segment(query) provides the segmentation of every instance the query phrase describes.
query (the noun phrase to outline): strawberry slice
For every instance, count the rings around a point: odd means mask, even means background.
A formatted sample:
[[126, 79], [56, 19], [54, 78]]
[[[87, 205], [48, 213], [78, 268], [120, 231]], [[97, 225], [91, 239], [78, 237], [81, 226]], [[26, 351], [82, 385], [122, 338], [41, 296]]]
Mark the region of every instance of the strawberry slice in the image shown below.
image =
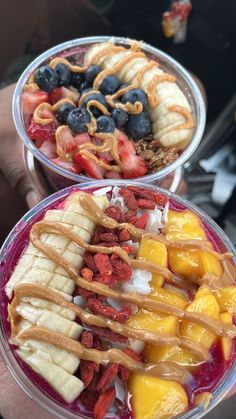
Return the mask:
[[54, 122], [52, 122], [49, 124], [36, 124], [31, 118], [31, 121], [27, 131], [29, 136], [32, 140], [36, 141], [36, 147], [40, 147], [45, 140], [47, 140], [55, 143], [56, 142], [55, 133], [58, 126], [58, 124]]
[[69, 89], [65, 87], [57, 87], [50, 92], [48, 96], [48, 102], [53, 105], [59, 101], [60, 100], [65, 98], [69, 98], [75, 102], [77, 102], [79, 98], [79, 94], [76, 89]]
[[39, 151], [51, 160], [51, 159], [55, 159], [57, 157], [56, 144], [51, 142], [52, 141], [45, 140], [41, 146], [40, 148], [39, 146]]
[[96, 164], [97, 163], [92, 160], [90, 160], [78, 152], [74, 154], [74, 161], [79, 164], [81, 168], [85, 173], [88, 176], [98, 179], [103, 179], [103, 175], [104, 173], [103, 169]]
[[77, 147], [85, 143], [91, 143], [91, 139], [88, 133], [81, 133], [83, 134], [79, 134], [74, 137], [74, 141], [75, 141]]
[[56, 164], [73, 173], [77, 173], [77, 174], [81, 172], [81, 169], [79, 165], [74, 162], [68, 162], [63, 160], [59, 157], [58, 157], [54, 159], [51, 159], [52, 162]]
[[118, 145], [118, 149], [119, 155], [122, 160], [123, 156], [124, 155], [130, 154], [132, 155], [136, 153], [135, 150], [133, 143], [128, 138], [124, 133], [116, 129], [115, 132], [116, 138], [117, 136]]
[[121, 166], [122, 171], [123, 173], [123, 177], [128, 179], [129, 178], [134, 178], [138, 177], [143, 176], [147, 173], [147, 168], [145, 160], [141, 157], [134, 154], [126, 153], [123, 152], [121, 160], [122, 161]]
[[36, 90], [27, 90], [23, 92], [21, 97], [22, 105], [24, 113], [28, 114], [32, 114], [39, 104], [44, 103], [42, 102], [47, 102], [48, 98], [48, 94], [38, 89]]
[[103, 176], [107, 179], [122, 179], [122, 177], [121, 173], [114, 171], [106, 171], [105, 175]]

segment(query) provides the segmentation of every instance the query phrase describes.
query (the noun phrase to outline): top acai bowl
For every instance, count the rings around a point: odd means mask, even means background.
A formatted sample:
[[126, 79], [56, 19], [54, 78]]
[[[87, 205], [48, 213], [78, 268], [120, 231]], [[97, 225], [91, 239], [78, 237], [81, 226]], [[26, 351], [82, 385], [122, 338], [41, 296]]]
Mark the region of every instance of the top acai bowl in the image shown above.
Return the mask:
[[66, 42], [47, 51], [34, 60], [23, 73], [17, 85], [13, 100], [13, 114], [16, 128], [25, 145], [41, 163], [48, 176], [58, 177], [59, 188], [72, 183], [78, 183], [96, 178], [122, 179], [126, 178], [158, 183], [188, 160], [197, 147], [202, 137], [205, 125], [205, 108], [202, 96], [193, 78], [182, 66], [165, 53], [144, 43], [124, 38], [90, 37]]
[[235, 249], [223, 232], [211, 219], [190, 203], [153, 185], [127, 180], [101, 180], [73, 186], [48, 197], [22, 218], [5, 241], [0, 253], [0, 349], [4, 360], [12, 374], [28, 395], [59, 418], [168, 419], [176, 417], [198, 419], [208, 413], [227, 393], [235, 382], [236, 366], [235, 359], [236, 311]]

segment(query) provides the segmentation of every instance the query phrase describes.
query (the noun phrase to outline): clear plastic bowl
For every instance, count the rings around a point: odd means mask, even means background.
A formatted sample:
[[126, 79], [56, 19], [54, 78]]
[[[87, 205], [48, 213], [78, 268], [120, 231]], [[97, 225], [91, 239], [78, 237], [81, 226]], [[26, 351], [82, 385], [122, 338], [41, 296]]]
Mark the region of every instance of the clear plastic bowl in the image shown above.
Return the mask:
[[[14, 378], [26, 393], [41, 406], [45, 408], [52, 414], [61, 419], [68, 418], [72, 419], [85, 418], [82, 414], [76, 414], [65, 408], [43, 392], [39, 388], [36, 384], [29, 379], [18, 363], [9, 345], [8, 339], [10, 328], [5, 328], [6, 318], [6, 313], [4, 308], [6, 305], [6, 299], [4, 296], [4, 287], [8, 279], [10, 274], [27, 243], [28, 236], [31, 225], [37, 221], [47, 209], [51, 208], [61, 201], [71, 192], [79, 189], [92, 191], [107, 186], [125, 186], [138, 183], [130, 181], [111, 181], [106, 180], [89, 182], [67, 188], [50, 196], [29, 211], [18, 223], [11, 232], [4, 243], [0, 252], [0, 339], [0, 352], [8, 369]], [[139, 182], [138, 185], [146, 187], [165, 194], [171, 199], [176, 209], [182, 210], [187, 208], [193, 211], [200, 217], [210, 239], [216, 244], [219, 251], [223, 252], [228, 251], [233, 253], [234, 257], [234, 261], [236, 264], [236, 251], [229, 239], [214, 221], [194, 205], [170, 192], [165, 191], [153, 185], [149, 185]], [[223, 399], [236, 381], [236, 363], [234, 359], [229, 368], [221, 379], [213, 393], [212, 399], [206, 410], [200, 407], [196, 407], [178, 417], [182, 419], [198, 419], [205, 415]], [[109, 415], [110, 418], [115, 419], [113, 415]]]
[[[107, 36], [97, 36], [93, 37], [81, 38], [63, 43], [48, 50], [35, 59], [25, 70], [19, 80], [16, 87], [13, 99], [13, 116], [16, 128], [20, 137], [23, 141], [25, 145], [42, 164], [50, 184], [50, 179], [53, 184], [58, 186], [58, 190], [69, 185], [94, 180], [86, 176], [72, 173], [56, 164], [52, 162], [44, 155], [39, 151], [27, 134], [25, 128], [21, 103], [21, 95], [25, 84], [30, 76], [39, 66], [64, 52], [73, 55], [73, 49], [76, 53], [76, 47], [88, 47], [92, 44], [107, 41], [111, 38]], [[195, 127], [193, 137], [187, 148], [183, 152], [176, 161], [167, 166], [156, 173], [137, 178], [135, 180], [158, 184], [169, 174], [185, 163], [192, 155], [198, 146], [202, 138], [205, 126], [206, 114], [204, 100], [198, 87], [188, 71], [184, 69], [181, 65], [167, 54], [145, 43], [141, 46], [143, 50], [148, 56], [157, 59], [163, 69], [173, 74], [176, 78], [178, 85], [188, 98], [193, 112]], [[117, 45], [130, 45], [130, 41], [126, 38], [116, 37], [114, 39]]]

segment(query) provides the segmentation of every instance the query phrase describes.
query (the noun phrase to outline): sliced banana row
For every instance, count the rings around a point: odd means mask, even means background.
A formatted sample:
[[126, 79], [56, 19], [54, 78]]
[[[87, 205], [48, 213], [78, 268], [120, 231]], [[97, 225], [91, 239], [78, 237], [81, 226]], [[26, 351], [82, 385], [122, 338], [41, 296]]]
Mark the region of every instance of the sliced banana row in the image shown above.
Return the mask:
[[[19, 347], [17, 353], [33, 370], [41, 375], [67, 402], [71, 402], [78, 397], [84, 388], [83, 382], [73, 375], [77, 369], [80, 361], [77, 357], [53, 345], [32, 339], [22, 340], [16, 335], [11, 342]], [[12, 275], [6, 286], [6, 293], [11, 299], [14, 287], [22, 283], [38, 283], [54, 289], [62, 294], [66, 298], [71, 300], [75, 285], [66, 272], [30, 243], [16, 266]], [[74, 321], [76, 316], [73, 311], [43, 299], [24, 296], [16, 307], [16, 311], [22, 319], [18, 322], [18, 332], [36, 325], [58, 332], [73, 339], [78, 340], [83, 328]], [[79, 205], [80, 192], [71, 195], [60, 209], [47, 211], [43, 220], [55, 221], [70, 229], [77, 234], [86, 242], [90, 242], [96, 224], [89, 218], [89, 214]], [[77, 270], [82, 266], [84, 249], [80, 247], [68, 239], [58, 234], [52, 233], [43, 233], [40, 238], [44, 243], [56, 249], [59, 254], [70, 262]], [[103, 211], [109, 206], [108, 199], [102, 196], [92, 196], [96, 203]]]
[[[68, 273], [63, 269], [57, 266], [57, 264], [48, 258], [41, 252], [39, 251], [30, 243], [16, 266], [10, 279], [6, 286], [6, 294], [10, 299], [12, 296], [12, 292], [15, 286], [21, 283], [38, 283], [52, 288], [63, 293], [68, 299], [74, 290], [74, 283], [69, 277]], [[96, 224], [90, 218], [89, 214], [80, 206], [79, 201], [80, 192], [75, 192], [65, 202], [63, 208], [58, 210], [48, 210], [43, 219], [58, 222], [67, 227], [77, 234], [86, 242], [90, 242]], [[42, 241], [57, 250], [59, 254], [69, 261], [75, 268], [79, 269], [82, 265], [83, 256], [84, 250], [80, 247], [68, 239], [58, 234], [50, 233], [44, 233], [40, 236]], [[108, 206], [108, 201], [106, 197], [100, 196], [92, 196], [99, 207], [104, 211]]]
[[[155, 87], [154, 93], [158, 101], [156, 106], [151, 110], [152, 128], [153, 138], [159, 140], [162, 146], [167, 147], [175, 147], [180, 150], [184, 148], [192, 138], [193, 132], [193, 126], [185, 129], [176, 129], [176, 127], [185, 124], [186, 118], [182, 113], [172, 110], [171, 107], [176, 106], [191, 113], [191, 107], [186, 97], [179, 87], [175, 82], [165, 81], [160, 80]], [[119, 63], [123, 58], [134, 53], [131, 49], [124, 49], [124, 51], [118, 52], [112, 51], [113, 43], [114, 42], [110, 41], [105, 43], [95, 44], [89, 49], [85, 56], [85, 64], [92, 62], [98, 64], [104, 69], [113, 69], [115, 65]], [[146, 57], [134, 57], [120, 69], [115, 73], [122, 82], [133, 83], [138, 73], [150, 60]], [[143, 75], [140, 83], [140, 87], [147, 92], [147, 87], [154, 77], [163, 75], [164, 71], [157, 66], [155, 66], [146, 70]], [[99, 55], [102, 50], [104, 50], [104, 54]], [[110, 50], [106, 47], [111, 46]]]

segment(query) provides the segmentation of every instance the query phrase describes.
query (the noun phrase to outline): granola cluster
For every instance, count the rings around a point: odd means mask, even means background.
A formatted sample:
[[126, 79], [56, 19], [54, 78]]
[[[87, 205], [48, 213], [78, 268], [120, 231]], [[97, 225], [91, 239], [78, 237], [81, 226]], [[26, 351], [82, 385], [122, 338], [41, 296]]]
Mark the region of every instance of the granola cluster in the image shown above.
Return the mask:
[[140, 140], [134, 143], [136, 150], [137, 155], [138, 155], [145, 159], [147, 165], [148, 173], [154, 173], [162, 169], [170, 164], [176, 160], [179, 156], [177, 150], [173, 147], [169, 148], [160, 146], [159, 142], [154, 140], [151, 136]]

